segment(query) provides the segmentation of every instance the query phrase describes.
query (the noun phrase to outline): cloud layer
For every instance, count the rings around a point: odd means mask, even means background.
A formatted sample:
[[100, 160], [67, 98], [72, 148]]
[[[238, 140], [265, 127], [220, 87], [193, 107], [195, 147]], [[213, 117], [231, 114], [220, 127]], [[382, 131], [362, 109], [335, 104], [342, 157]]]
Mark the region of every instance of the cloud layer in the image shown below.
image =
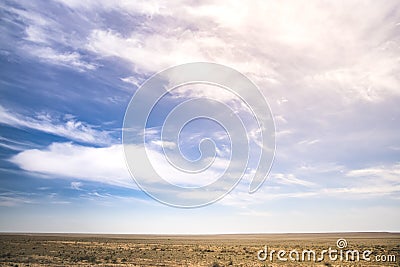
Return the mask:
[[[277, 152], [270, 176], [259, 192], [250, 196], [247, 192], [250, 174], [255, 171], [250, 168], [241, 185], [215, 207], [215, 219], [220, 221], [217, 230], [227, 230], [226, 221], [232, 221], [231, 230], [256, 229], [268, 231], [270, 225], [281, 231], [398, 230], [399, 199], [400, 115], [400, 4], [397, 0], [381, 1], [254, 1], [247, 3], [239, 1], [154, 1], [58, 0], [50, 3], [35, 1], [21, 3], [10, 1], [0, 3], [2, 18], [0, 59], [3, 67], [1, 74], [0, 136], [1, 207], [13, 207], [12, 212], [3, 213], [12, 216], [21, 207], [19, 221], [27, 221], [24, 208], [48, 201], [73, 207], [64, 218], [76, 216], [76, 204], [87, 200], [116, 207], [124, 202], [126, 191], [138, 192], [126, 168], [119, 137], [125, 109], [133, 93], [151, 75], [173, 65], [195, 61], [209, 61], [225, 64], [246, 74], [261, 90], [271, 106], [277, 130]], [[177, 229], [188, 217], [185, 211], [174, 216], [162, 209], [156, 209], [135, 199], [128, 199], [141, 213], [156, 213], [157, 218], [138, 223], [138, 229], [151, 229], [149, 221], [158, 229]], [[154, 137], [159, 134], [160, 120], [156, 115], [150, 123], [154, 134], [147, 142], [159, 171], [169, 174], [172, 183], [185, 184], [188, 179], [161, 164], [164, 160], [160, 147], [175, 148], [180, 144], [168, 141], [163, 143]], [[208, 91], [199, 87], [194, 90], [178, 90], [165, 104], [185, 98], [210, 96], [242, 111], [246, 110], [230, 96], [213, 89]], [[185, 147], [196, 147], [199, 139], [211, 130], [186, 132]], [[211, 215], [205, 212], [199, 216], [190, 217], [187, 224], [202, 229], [210, 226], [203, 220]], [[211, 175], [190, 182], [195, 185], [210, 182], [224, 165], [222, 160]], [[171, 225], [158, 226], [159, 215], [167, 218]], [[221, 145], [217, 152], [223, 158], [230, 149]], [[257, 130], [249, 132], [249, 137], [256, 140]], [[88, 184], [95, 184], [95, 190], [87, 190]], [[378, 216], [370, 218], [370, 209]], [[43, 190], [48, 194], [39, 201]], [[144, 179], [152, 179], [143, 173]]]

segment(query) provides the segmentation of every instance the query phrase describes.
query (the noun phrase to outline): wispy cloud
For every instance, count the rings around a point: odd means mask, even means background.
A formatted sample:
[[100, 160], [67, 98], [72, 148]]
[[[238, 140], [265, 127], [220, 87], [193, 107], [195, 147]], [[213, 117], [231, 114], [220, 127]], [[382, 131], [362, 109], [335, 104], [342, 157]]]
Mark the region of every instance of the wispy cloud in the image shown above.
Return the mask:
[[[151, 74], [169, 66], [192, 61], [214, 61], [231, 66], [249, 75], [264, 86], [274, 88], [291, 82], [300, 92], [319, 93], [322, 87], [325, 92], [337, 95], [346, 101], [360, 100], [365, 101], [381, 101], [392, 95], [398, 95], [397, 86], [400, 82], [397, 76], [400, 67], [396, 56], [399, 7], [397, 1], [388, 1], [383, 4], [355, 1], [344, 5], [312, 2], [280, 3], [257, 1], [249, 5], [233, 4], [229, 1], [209, 2], [197, 5], [182, 2], [170, 3], [155, 1], [121, 1], [117, 2], [99, 1], [58, 1], [80, 15], [81, 26], [84, 30], [66, 28], [60, 21], [45, 15], [39, 4], [32, 4], [30, 10], [10, 8], [25, 24], [27, 47], [42, 60], [50, 63], [72, 67], [82, 71], [96, 69], [96, 63], [84, 61], [81, 52], [95, 53], [101, 59], [112, 57], [124, 60], [135, 67], [136, 71]], [[134, 17], [138, 15], [145, 15], [141, 25], [134, 28], [109, 28], [99, 22], [90, 22], [81, 18], [91, 15], [110, 12], [128, 13]], [[289, 98], [280, 96], [276, 100], [280, 104], [287, 102]], [[67, 43], [68, 49], [59, 51], [62, 42]], [[313, 51], [313, 57], [306, 52]], [[357, 21], [355, 17], [364, 17]], [[269, 23], [264, 23], [267, 16]], [[67, 34], [73, 30], [74, 34]]]
[[277, 182], [278, 184], [289, 185], [299, 185], [307, 187], [312, 187], [317, 185], [315, 183], [304, 180], [297, 178], [294, 174], [274, 173], [275, 174], [271, 174], [272, 183], [273, 182]]
[[127, 76], [129, 77], [120, 78], [123, 82], [134, 85], [135, 87], [139, 87], [144, 81], [144, 80], [138, 77], [132, 76]]
[[[315, 168], [308, 168], [306, 172], [310, 176], [318, 178], [322, 173], [333, 181], [329, 182], [329, 186], [325, 186], [320, 181], [318, 182], [315, 178], [309, 181], [299, 179], [292, 174], [276, 173], [272, 173], [262, 189], [256, 194], [248, 195], [245, 186], [240, 185], [221, 201], [221, 204], [226, 205], [247, 208], [273, 200], [298, 199], [307, 199], [311, 198], [320, 199], [373, 199], [387, 197], [394, 199], [398, 199], [400, 192], [400, 164], [394, 164], [389, 166], [375, 166], [367, 168], [344, 171], [343, 167], [331, 165], [329, 166], [319, 166]], [[340, 168], [341, 172], [337, 172]]]
[[[97, 64], [83, 59], [81, 52], [95, 53], [101, 59], [112, 57], [124, 60], [135, 67], [136, 71], [151, 74], [169, 66], [192, 61], [207, 60], [227, 64], [249, 75], [264, 86], [273, 88], [289, 83], [294, 85], [299, 92], [320, 93], [321, 89], [350, 102], [357, 100], [376, 102], [381, 101], [392, 95], [399, 95], [397, 88], [400, 81], [396, 74], [400, 71], [397, 55], [399, 5], [397, 1], [388, 1], [383, 4], [355, 1], [340, 5], [335, 3], [303, 2], [280, 3], [256, 1], [249, 5], [243, 5], [238, 2], [225, 1], [201, 3], [195, 6], [191, 3], [148, 1], [120, 1], [116, 2], [100, 1], [58, 1], [78, 14], [82, 31], [53, 18], [42, 11], [40, 4], [31, 4], [29, 10], [5, 6], [25, 24], [26, 46], [42, 60], [54, 64], [72, 67], [81, 71], [95, 69]], [[104, 14], [113, 12], [126, 13], [135, 16], [144, 14], [142, 24], [131, 28], [108, 27], [99, 21], [92, 22], [81, 18], [100, 13]], [[288, 101], [287, 97], [280, 96], [274, 100], [281, 104]], [[313, 51], [312, 57], [307, 51]], [[267, 16], [269, 23], [264, 23]], [[353, 19], [358, 17], [364, 20]], [[65, 48], [59, 51], [60, 46]]]
[[179, 39], [175, 37], [169, 36], [155, 35], [151, 36], [135, 33], [125, 39], [120, 33], [114, 31], [97, 29], [92, 31], [86, 48], [90, 51], [104, 57], [114, 57], [126, 60], [126, 62], [133, 64], [139, 67], [139, 71], [143, 73], [153, 73], [172, 65], [194, 61], [203, 61], [207, 59], [199, 49], [196, 40], [193, 36], [188, 36], [183, 39]]
[[78, 182], [74, 181], [73, 183], [72, 181], [70, 185], [72, 189], [77, 190], [82, 190], [83, 183], [82, 182]]
[[4, 193], [0, 193], [0, 206], [7, 207], [12, 207], [20, 205], [29, 204], [33, 204], [37, 202], [33, 201], [29, 195], [29, 194], [18, 192], [2, 192]]
[[[166, 23], [160, 26], [166, 30], [160, 31], [143, 32], [138, 31], [122, 34], [114, 30], [93, 29], [86, 48], [102, 56], [111, 56], [124, 59], [145, 71], [157, 71], [171, 65], [198, 60], [210, 60], [227, 64], [251, 75], [269, 85], [271, 80], [280, 80], [285, 79], [277, 73], [285, 73], [296, 81], [302, 88], [314, 91], [321, 88], [340, 94], [345, 100], [358, 99], [369, 101], [378, 101], [392, 94], [398, 94], [397, 85], [399, 81], [395, 74], [400, 69], [395, 54], [396, 15], [391, 11], [398, 10], [396, 1], [391, 1], [384, 5], [375, 4], [368, 6], [356, 1], [345, 6], [332, 4], [328, 8], [323, 5], [309, 5], [302, 9], [301, 15], [292, 11], [303, 6], [300, 2], [282, 4], [259, 2], [246, 6], [227, 4], [223, 2], [193, 6], [180, 3], [179, 7], [173, 3], [157, 6], [151, 14], [160, 19], [164, 18]], [[131, 13], [151, 12], [145, 8], [128, 9]], [[84, 4], [90, 10], [103, 9], [98, 4]], [[364, 20], [355, 20], [350, 25], [346, 22], [355, 16], [364, 17]], [[290, 69], [294, 63], [301, 68], [299, 74]], [[241, 46], [242, 32], [246, 32], [246, 42]], [[151, 20], [146, 22], [146, 26], [152, 28], [156, 25]], [[305, 51], [313, 51], [315, 57], [306, 56]], [[200, 20], [195, 30], [188, 26]], [[112, 7], [119, 10], [126, 5], [117, 4]], [[340, 62], [336, 62], [344, 53], [347, 59]], [[270, 23], [265, 23], [264, 18], [267, 14]], [[81, 4], [73, 5], [65, 3], [76, 8]], [[284, 56], [278, 51], [287, 51]], [[354, 11], [349, 13], [350, 7], [354, 7]], [[171, 16], [179, 19], [168, 20]], [[274, 54], [281, 54], [278, 59]], [[274, 67], [272, 62], [280, 67]]]
[[59, 2], [71, 8], [85, 10], [85, 11], [96, 10], [103, 10], [126, 11], [134, 13], [153, 15], [160, 14], [166, 12], [166, 8], [162, 2], [153, 0], [147, 1], [143, 0], [135, 1], [124, 1], [112, 2], [105, 0], [98, 0], [100, 1], [92, 0], [86, 0], [82, 1], [76, 0], [68, 1], [70, 0], [56, 0]]
[[80, 121], [78, 121], [72, 118], [62, 120], [55, 118], [49, 114], [41, 114], [35, 117], [24, 116], [18, 113], [9, 110], [0, 105], [0, 123], [14, 127], [21, 128], [27, 128], [36, 130], [55, 135], [61, 136], [72, 140], [86, 143], [101, 144], [108, 144], [112, 141], [108, 132], [95, 129], [95, 127]]
[[13, 142], [12, 141], [12, 140], [5, 138], [1, 136], [0, 137], [0, 147], [6, 148], [7, 149], [17, 151], [21, 151], [25, 149], [27, 147], [20, 146], [20, 145]]
[[42, 61], [51, 64], [58, 65], [68, 67], [75, 69], [79, 71], [93, 70], [97, 67], [95, 64], [89, 63], [83, 60], [81, 54], [75, 51], [69, 52], [61, 52], [57, 51], [50, 47], [44, 47], [28, 46], [24, 48], [33, 55], [38, 58]]
[[5, 148], [17, 151], [21, 151], [26, 149], [34, 147], [39, 147], [33, 143], [29, 142], [19, 141], [8, 138], [1, 136], [0, 137], [0, 146], [4, 147]]
[[25, 35], [22, 40], [19, 40], [20, 52], [25, 55], [29, 55], [34, 58], [46, 63], [66, 67], [82, 72], [96, 69], [97, 65], [88, 61], [87, 59], [84, 59], [77, 45], [80, 41], [66, 38], [65, 27], [61, 21], [52, 18], [43, 12], [37, 4], [32, 2], [28, 6], [31, 8], [19, 8], [15, 6], [5, 6], [1, 5], [0, 7], [8, 10], [13, 15], [15, 20], [21, 23], [25, 26]]
[[320, 142], [320, 141], [319, 139], [315, 139], [313, 140], [303, 140], [298, 143], [300, 145], [304, 145], [302, 144], [307, 145], [312, 145]]
[[375, 180], [377, 184], [383, 184], [389, 182], [394, 182], [400, 185], [400, 164], [398, 163], [393, 165], [387, 166], [377, 166], [361, 169], [357, 169], [348, 171], [346, 174], [349, 177], [369, 179]]

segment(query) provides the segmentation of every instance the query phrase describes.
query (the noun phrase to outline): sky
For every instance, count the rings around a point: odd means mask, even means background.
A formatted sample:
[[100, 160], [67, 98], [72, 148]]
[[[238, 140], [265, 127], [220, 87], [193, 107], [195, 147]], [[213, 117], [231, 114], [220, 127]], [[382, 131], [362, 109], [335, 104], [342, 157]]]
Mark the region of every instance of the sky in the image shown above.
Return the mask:
[[[400, 1], [250, 1], [112, 1], [100, 0], [10, 1], [0, 2], [0, 232], [162, 233], [167, 234], [260, 233], [367, 231], [400, 231], [400, 56]], [[270, 107], [275, 126], [276, 152], [268, 178], [254, 194], [248, 192], [254, 161], [250, 161], [246, 174], [236, 187], [220, 201], [199, 208], [183, 209], [162, 204], [142, 192], [132, 178], [125, 162], [122, 141], [124, 114], [133, 95], [144, 82], [158, 72], [175, 65], [199, 61], [223, 64], [242, 73], [257, 85]], [[170, 182], [182, 185], [203, 185], [213, 181], [229, 158], [229, 138], [218, 125], [202, 122], [183, 129], [179, 145], [188, 160], [199, 158], [198, 144], [204, 137], [215, 140], [217, 166], [206, 175], [200, 175], [193, 182], [184, 175], [166, 170], [160, 147], [176, 148], [177, 142], [160, 142], [159, 137], [165, 116], [177, 102], [193, 98], [207, 97], [229, 106], [245, 117], [248, 112], [235, 97], [217, 88], [200, 87], [180, 88], [164, 99], [149, 119], [147, 144], [155, 164], [162, 173], [170, 173]], [[248, 131], [252, 149], [258, 147], [257, 131]], [[152, 179], [144, 172], [139, 179]]]

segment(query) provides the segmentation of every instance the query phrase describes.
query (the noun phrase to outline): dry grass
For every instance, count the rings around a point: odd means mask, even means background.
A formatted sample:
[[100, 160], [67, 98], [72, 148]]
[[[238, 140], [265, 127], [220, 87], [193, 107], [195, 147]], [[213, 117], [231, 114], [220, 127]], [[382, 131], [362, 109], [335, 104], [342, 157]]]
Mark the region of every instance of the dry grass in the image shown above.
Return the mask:
[[[15, 235], [0, 234], [0, 266], [209, 266], [219, 267], [224, 266], [400, 266], [400, 234], [376, 233], [353, 233], [351, 234], [294, 234], [272, 235], [221, 235], [199, 236], [166, 236], [144, 235], [28, 235], [25, 234]], [[318, 251], [331, 247], [336, 249], [336, 242], [337, 238], [346, 238], [350, 249], [357, 249], [361, 251], [367, 249], [373, 250], [373, 254], [396, 255], [396, 262], [392, 263], [362, 262], [343, 263], [326, 260], [322, 262], [262, 262], [257, 259], [257, 251], [268, 245], [269, 249], [279, 250], [284, 249], [288, 251], [295, 249], [314, 249]]]

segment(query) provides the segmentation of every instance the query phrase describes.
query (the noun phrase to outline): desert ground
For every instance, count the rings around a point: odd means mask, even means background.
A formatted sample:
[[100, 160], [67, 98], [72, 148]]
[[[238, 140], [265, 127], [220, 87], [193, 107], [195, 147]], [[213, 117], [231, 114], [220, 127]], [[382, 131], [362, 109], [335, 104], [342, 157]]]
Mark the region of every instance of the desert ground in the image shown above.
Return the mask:
[[[318, 234], [269, 234], [225, 235], [107, 235], [85, 234], [11, 234], [1, 233], [0, 238], [0, 266], [208, 266], [212, 267], [223, 266], [400, 266], [400, 233], [340, 233]], [[297, 251], [301, 252], [306, 249], [317, 251], [317, 257], [320, 251], [330, 249], [338, 249], [336, 241], [340, 238], [346, 239], [348, 246], [342, 250], [356, 250], [360, 251], [371, 250], [370, 261], [360, 260], [361, 261], [331, 260], [326, 254], [321, 261], [306, 260], [293, 260], [279, 261], [274, 253], [271, 262], [268, 256], [264, 262], [257, 258], [258, 252], [267, 246], [269, 251], [274, 250]], [[377, 261], [377, 255], [386, 261]], [[296, 259], [295, 254], [291, 255]]]

